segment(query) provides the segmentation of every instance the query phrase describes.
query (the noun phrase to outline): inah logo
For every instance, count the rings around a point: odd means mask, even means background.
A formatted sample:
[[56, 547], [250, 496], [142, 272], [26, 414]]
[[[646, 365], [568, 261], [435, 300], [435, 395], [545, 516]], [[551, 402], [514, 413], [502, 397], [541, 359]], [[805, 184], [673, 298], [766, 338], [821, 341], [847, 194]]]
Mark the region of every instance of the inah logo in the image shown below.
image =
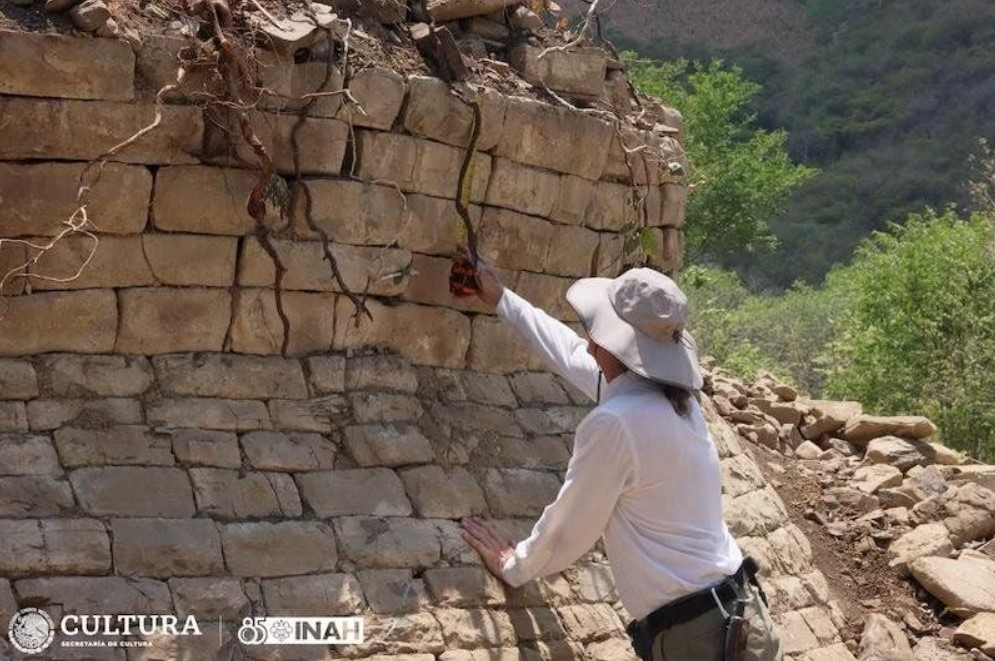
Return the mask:
[[364, 641], [364, 622], [362, 617], [319, 617], [301, 618], [297, 617], [277, 618], [256, 617], [245, 618], [237, 634], [239, 641], [246, 645], [262, 645], [272, 640], [280, 644], [321, 644], [328, 645], [359, 644]]
[[25, 654], [38, 654], [48, 648], [54, 639], [55, 628], [53, 620], [46, 612], [36, 608], [26, 608], [20, 610], [11, 618], [8, 629], [8, 637], [11, 643], [16, 649]]

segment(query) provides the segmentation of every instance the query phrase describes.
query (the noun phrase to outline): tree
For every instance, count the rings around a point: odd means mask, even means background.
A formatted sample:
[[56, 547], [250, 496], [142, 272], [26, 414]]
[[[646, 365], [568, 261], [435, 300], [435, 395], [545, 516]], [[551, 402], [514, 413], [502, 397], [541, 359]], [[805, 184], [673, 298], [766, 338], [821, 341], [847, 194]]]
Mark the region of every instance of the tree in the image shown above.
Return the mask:
[[853, 264], [845, 269], [839, 281], [849, 289], [850, 304], [839, 320], [832, 358], [835, 366], [828, 383], [829, 395], [857, 398], [869, 408], [883, 414], [920, 413], [930, 416], [939, 426], [946, 443], [983, 459], [995, 459], [995, 221], [993, 215], [978, 213], [963, 220], [951, 209], [941, 214], [930, 212], [911, 215], [904, 226], [876, 233], [858, 248]]
[[791, 162], [786, 149], [787, 135], [783, 130], [767, 131], [757, 127], [751, 102], [761, 87], [743, 77], [741, 69], [727, 66], [720, 60], [693, 64], [686, 60], [659, 63], [637, 58], [634, 53], [624, 53], [633, 83], [643, 92], [658, 97], [684, 114], [686, 146], [692, 165], [691, 181], [692, 193], [688, 204], [686, 234], [688, 256], [692, 260], [704, 258], [721, 259], [732, 254], [769, 248], [775, 244], [768, 222], [783, 206], [790, 192], [814, 174], [815, 170]]

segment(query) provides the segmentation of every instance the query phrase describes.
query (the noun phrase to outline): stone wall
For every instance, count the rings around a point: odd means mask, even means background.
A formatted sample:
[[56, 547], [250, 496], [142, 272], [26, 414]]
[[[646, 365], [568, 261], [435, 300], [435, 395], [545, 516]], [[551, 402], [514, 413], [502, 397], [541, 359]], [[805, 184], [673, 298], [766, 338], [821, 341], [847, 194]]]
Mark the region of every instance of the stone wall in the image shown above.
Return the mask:
[[[366, 113], [332, 102], [306, 120], [300, 155], [317, 222], [326, 230], [348, 286], [365, 293], [373, 318], [355, 323], [353, 307], [330, 276], [321, 245], [296, 207], [267, 221], [287, 267], [283, 299], [291, 323], [288, 357], [279, 355], [284, 333], [275, 309], [273, 268], [260, 248], [244, 204], [256, 175], [230, 166], [231, 153], [217, 152], [211, 119], [182, 95], [164, 108], [161, 125], [108, 163], [86, 209], [99, 243], [93, 257], [76, 277], [94, 239], [79, 234], [65, 238], [27, 268], [36, 277], [6, 281], [0, 307], [0, 541], [0, 623], [19, 607], [43, 606], [53, 614], [170, 613], [199, 615], [209, 635], [197, 639], [159, 638], [151, 649], [50, 648], [44, 659], [370, 658], [416, 660], [631, 659], [607, 564], [597, 549], [563, 573], [512, 591], [490, 578], [458, 536], [457, 518], [473, 513], [495, 518], [512, 538], [522, 536], [558, 490], [569, 455], [571, 434], [588, 404], [539, 366], [487, 309], [449, 297], [445, 281], [459, 225], [453, 201], [470, 115], [440, 81], [373, 68], [355, 74], [349, 86]], [[574, 277], [617, 273], [633, 222], [656, 235], [650, 263], [668, 273], [680, 268], [685, 187], [666, 166], [683, 158], [673, 135], [614, 128], [587, 113], [487, 92], [472, 200], [483, 248], [513, 288], [561, 318], [572, 319], [562, 294]], [[84, 164], [151, 121], [155, 111], [147, 93], [171, 78], [177, 42], [151, 38], [136, 52], [122, 42], [0, 32], [0, 237], [43, 243], [67, 227]], [[732, 529], [765, 560], [778, 616], [788, 632], [789, 652], [817, 659], [842, 658], [825, 578], [811, 566], [811, 551], [729, 429], [716, 417]], [[244, 615], [365, 615], [368, 643], [359, 647], [249, 647], [229, 657], [232, 633]], [[259, 112], [254, 117], [282, 175], [293, 171], [289, 137], [297, 116]], [[275, 62], [268, 73], [305, 92], [308, 63]], [[36, 255], [26, 243], [1, 243], [3, 272]], [[659, 157], [627, 165], [623, 144], [649, 143]], [[212, 626], [224, 622], [220, 643]]]

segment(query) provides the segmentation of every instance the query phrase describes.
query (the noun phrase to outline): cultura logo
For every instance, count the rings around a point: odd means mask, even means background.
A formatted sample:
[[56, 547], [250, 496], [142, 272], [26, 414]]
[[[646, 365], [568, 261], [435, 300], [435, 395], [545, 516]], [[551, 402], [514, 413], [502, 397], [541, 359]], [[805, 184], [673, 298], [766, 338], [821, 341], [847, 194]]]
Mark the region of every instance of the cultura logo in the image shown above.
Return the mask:
[[53, 640], [55, 632], [55, 627], [52, 618], [44, 611], [37, 608], [24, 608], [14, 614], [10, 621], [8, 629], [8, 639], [17, 650], [28, 655], [41, 653], [49, 647]]

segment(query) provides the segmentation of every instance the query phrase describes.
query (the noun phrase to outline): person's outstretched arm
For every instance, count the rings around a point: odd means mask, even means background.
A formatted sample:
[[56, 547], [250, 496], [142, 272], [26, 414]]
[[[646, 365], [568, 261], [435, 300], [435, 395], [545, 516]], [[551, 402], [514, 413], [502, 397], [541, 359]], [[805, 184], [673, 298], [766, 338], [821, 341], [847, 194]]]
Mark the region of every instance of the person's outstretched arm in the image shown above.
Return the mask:
[[480, 260], [477, 269], [480, 290], [479, 297], [486, 304], [494, 308], [500, 317], [513, 328], [520, 337], [549, 364], [551, 368], [595, 402], [598, 396], [598, 386], [601, 374], [596, 362], [587, 351], [587, 342], [568, 326], [544, 312], [505, 287], [494, 269], [485, 260]]

